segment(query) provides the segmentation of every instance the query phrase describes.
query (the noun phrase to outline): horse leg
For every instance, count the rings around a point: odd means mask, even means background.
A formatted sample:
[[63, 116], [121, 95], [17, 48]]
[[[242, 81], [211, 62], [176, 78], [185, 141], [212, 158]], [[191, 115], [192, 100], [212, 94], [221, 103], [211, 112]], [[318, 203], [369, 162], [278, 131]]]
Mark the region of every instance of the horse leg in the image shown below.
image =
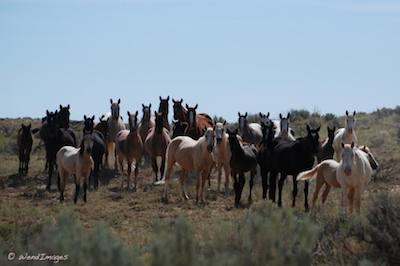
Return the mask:
[[292, 176], [293, 182], [292, 198], [292, 207], [295, 207], [296, 202], [296, 198], [298, 190], [297, 185], [297, 181], [296, 176], [298, 175], [294, 175]]
[[187, 174], [188, 173], [184, 170], [181, 171], [180, 180], [179, 178], [180, 183], [182, 198], [184, 200], [188, 200], [189, 198], [187, 194], [186, 195], [185, 186], [185, 178]]
[[318, 176], [317, 177], [317, 178], [315, 190], [313, 195], [312, 204], [312, 208], [314, 209], [316, 202], [318, 198], [319, 192], [322, 187], [324, 184], [324, 183], [323, 179]]
[[252, 202], [252, 190], [254, 182], [254, 176], [256, 175], [256, 171], [251, 171], [250, 174], [249, 190], [249, 194], [248, 198], [249, 206]]
[[279, 188], [278, 195], [278, 207], [282, 207], [282, 191], [284, 182], [287, 176], [286, 174], [282, 173], [281, 172], [280, 178], [278, 184], [278, 190]]
[[122, 156], [118, 156], [120, 167], [122, 172], [121, 173], [121, 192], [123, 189], [124, 180], [123, 173], [123, 160]]
[[130, 180], [132, 169], [132, 163], [133, 163], [131, 159], [128, 159], [128, 164], [127, 168], [128, 166], [127, 173], [127, 180], [128, 186], [127, 188], [129, 192], [130, 189]]
[[224, 166], [225, 182], [225, 194], [227, 197], [229, 190], [230, 174], [230, 168], [228, 164], [225, 164]]
[[203, 170], [201, 174], [201, 186], [200, 193], [201, 203], [205, 203], [204, 189], [206, 180], [209, 179], [210, 174], [208, 170]]
[[114, 168], [117, 173], [118, 170], [117, 157], [117, 153], [116, 144], [114, 143], [112, 147], [113, 147], [114, 151]]
[[352, 214], [354, 209], [354, 202], [355, 190], [354, 188], [350, 188], [347, 195], [349, 203], [349, 205], [348, 210], [350, 214]]
[[272, 172], [272, 170], [269, 174], [269, 199], [273, 201], [274, 203], [276, 200], [276, 181], [278, 173], [276, 172]]
[[160, 170], [160, 179], [161, 181], [164, 177], [165, 166], [166, 164], [166, 159], [165, 154], [162, 158]]
[[[304, 198], [305, 204], [304, 202], [305, 211], [308, 212], [309, 208], [308, 199], [309, 183], [309, 181], [305, 181], [304, 184]], [[297, 178], [297, 175], [296, 176]]]
[[155, 174], [155, 182], [159, 181], [158, 180], [158, 171], [157, 158], [154, 156], [152, 156], [152, 165], [153, 171]]
[[196, 173], [196, 180], [197, 178], [196, 187], [196, 204], [198, 204], [199, 198], [199, 193], [201, 182], [201, 177], [200, 173]]
[[22, 174], [23, 170], [23, 151], [22, 147], [19, 151], [19, 171], [18, 169], [19, 174]]
[[361, 206], [361, 191], [362, 191], [364, 190], [360, 188], [356, 188], [355, 190], [354, 188], [354, 202], [357, 214], [359, 215], [360, 214]]
[[75, 193], [74, 202], [76, 205], [78, 197], [80, 189], [80, 180], [77, 178], [75, 186], [76, 186]]
[[241, 172], [239, 175], [239, 197], [238, 201], [240, 205], [240, 203], [241, 197], [245, 183], [245, 177], [244, 172]]
[[168, 183], [170, 179], [175, 161], [170, 158], [169, 158], [167, 162], [167, 167], [165, 177], [164, 191], [164, 195], [163, 197], [165, 202], [167, 202], [168, 191]]
[[85, 176], [85, 180], [83, 185], [84, 197], [84, 201], [86, 204], [87, 200], [87, 195], [86, 197], [87, 189], [88, 181], [86, 177]]
[[234, 179], [234, 183], [235, 199], [235, 207], [238, 208], [239, 208], [239, 201], [240, 203], [239, 194], [239, 189], [240, 191], [239, 186], [240, 188], [239, 182], [237, 177], [237, 173], [232, 171], [232, 178]]
[[64, 201], [64, 196], [65, 184], [65, 180], [66, 172], [61, 169], [59, 169], [58, 179], [60, 180], [60, 185], [59, 189], [60, 193], [60, 202]]
[[267, 175], [267, 171], [265, 167], [264, 166], [260, 166], [262, 181], [262, 187], [263, 191], [262, 193], [262, 197], [265, 201], [267, 195], [268, 189]]
[[52, 164], [55, 163], [51, 160], [50, 162], [49, 160], [48, 171], [48, 184], [46, 188], [49, 192], [50, 191], [51, 185], [51, 180], [52, 178], [54, 165]]
[[[98, 158], [95, 163], [94, 172], [94, 187], [97, 191], [98, 188], [99, 182], [99, 172], [100, 168], [101, 158]], [[90, 187], [90, 183], [89, 181], [89, 185]]]
[[31, 149], [28, 149], [26, 153], [26, 160], [25, 173], [27, 174], [29, 170], [29, 166], [30, 160]]
[[139, 169], [140, 160], [136, 159], [135, 162], [134, 178], [134, 191], [137, 191], [137, 181], [138, 177]]
[[216, 168], [217, 166], [218, 176], [218, 193], [220, 193], [221, 178], [222, 176], [222, 165], [221, 163], [217, 163]]
[[328, 195], [330, 191], [331, 186], [329, 184], [325, 183], [325, 189], [322, 196], [322, 203], [324, 204], [326, 201]]

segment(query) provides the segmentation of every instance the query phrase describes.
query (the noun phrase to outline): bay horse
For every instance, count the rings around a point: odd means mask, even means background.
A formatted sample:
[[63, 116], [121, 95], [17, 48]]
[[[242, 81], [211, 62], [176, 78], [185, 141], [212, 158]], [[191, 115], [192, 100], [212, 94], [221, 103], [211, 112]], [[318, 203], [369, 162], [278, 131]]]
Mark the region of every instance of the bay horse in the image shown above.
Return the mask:
[[193, 171], [197, 178], [196, 193], [196, 203], [198, 203], [200, 198], [201, 202], [205, 202], [204, 189], [205, 182], [208, 178], [213, 164], [212, 152], [214, 147], [214, 132], [213, 128], [206, 128], [204, 135], [197, 140], [195, 140], [187, 136], [179, 136], [173, 139], [168, 146], [166, 158], [167, 163], [165, 175], [165, 180], [163, 200], [166, 202], [168, 201], [168, 187], [175, 163], [179, 164], [182, 169], [180, 177], [181, 194], [183, 199], [186, 200], [189, 198], [185, 190], [185, 179], [188, 173]]
[[261, 142], [262, 138], [262, 133], [260, 124], [256, 123], [248, 123], [247, 116], [247, 111], [243, 116], [239, 111], [238, 113], [239, 135], [241, 136], [244, 142], [257, 145]]
[[[169, 131], [164, 127], [164, 117], [162, 113], [156, 112], [154, 113], [156, 120], [155, 127], [151, 128], [144, 142], [144, 146], [146, 153], [150, 155], [152, 163], [153, 170], [155, 174], [155, 182], [159, 181], [158, 180], [158, 173], [160, 169], [160, 176], [162, 181], [165, 168], [166, 155], [166, 151], [168, 146], [171, 141], [171, 139], [169, 135]], [[157, 157], [161, 157], [161, 164], [160, 168], [158, 167]]]
[[164, 117], [163, 116], [164, 125], [163, 125], [166, 129], [170, 130], [170, 126], [168, 121], [169, 107], [169, 101], [170, 97], [168, 96], [164, 99], [160, 96], [159, 98], [160, 102], [158, 112], [162, 113]]
[[[137, 190], [137, 179], [142, 156], [143, 154], [143, 143], [139, 133], [138, 112], [137, 110], [135, 114], [131, 114], [129, 111], [127, 112], [129, 119], [129, 130], [122, 130], [117, 134], [116, 139], [116, 154], [123, 174], [123, 163], [125, 159], [127, 162], [127, 173], [128, 191], [130, 188], [130, 178], [132, 170], [132, 165], [135, 161], [134, 172], [134, 190]], [[123, 188], [124, 180], [122, 177], [121, 184], [121, 191]]]
[[[312, 208], [314, 208], [319, 195], [319, 192], [325, 184], [325, 189], [322, 196], [322, 203], [325, 203], [326, 200], [331, 188], [342, 188], [338, 181], [336, 174], [340, 164], [336, 161], [332, 159], [328, 159], [321, 162], [311, 170], [303, 172], [298, 175], [297, 180], [311, 180], [316, 177], [316, 184], [312, 202]], [[372, 170], [376, 170], [380, 167], [370, 150], [367, 146], [363, 146], [358, 149], [363, 152], [367, 157]]]
[[228, 137], [225, 126], [226, 126], [226, 120], [222, 123], [220, 122], [214, 121], [215, 126], [214, 127], [216, 144], [213, 153], [214, 159], [218, 173], [218, 192], [220, 192], [221, 179], [222, 175], [222, 169], [224, 170], [225, 180], [225, 195], [227, 195], [229, 187], [230, 176], [231, 172], [230, 168], [231, 152]]
[[93, 161], [91, 155], [93, 146], [93, 142], [92, 135], [88, 134], [84, 136], [79, 149], [71, 146], [64, 146], [58, 151], [56, 156], [57, 160], [58, 170], [60, 197], [60, 202], [64, 201], [64, 195], [66, 180], [70, 175], [74, 175], [75, 179], [75, 193], [74, 202], [76, 205], [81, 186], [83, 186], [84, 196], [84, 201], [86, 204], [87, 200], [86, 194], [89, 182], [89, 178], [91, 171], [93, 168]]
[[[280, 173], [280, 178], [278, 184], [279, 191], [278, 200], [278, 206], [282, 207], [282, 191], [285, 179], [290, 174], [293, 178], [292, 207], [295, 207], [297, 192], [297, 180], [296, 178], [299, 173], [312, 168], [314, 163], [314, 158], [319, 150], [319, 133], [320, 127], [312, 130], [309, 125], [306, 126], [307, 132], [307, 137], [299, 138], [294, 141], [289, 141], [286, 139], [278, 138], [274, 140], [274, 145], [272, 150], [271, 163], [271, 171], [272, 179], [276, 180], [278, 173]], [[309, 208], [308, 201], [308, 181], [306, 181], [304, 187], [305, 202], [304, 205], [307, 212]], [[270, 192], [272, 194], [273, 202], [275, 199], [275, 187], [271, 187]]]
[[[94, 129], [94, 121], [95, 117], [94, 114], [91, 118], [84, 115], [84, 121], [83, 136], [90, 135], [92, 136], [93, 143], [93, 147], [91, 155], [94, 163], [93, 171], [90, 176], [90, 179], [93, 179], [93, 185], [96, 190], [98, 188], [99, 180], [99, 175], [100, 165], [102, 165], [103, 157], [106, 149], [105, 144], [105, 139], [103, 134], [99, 131]], [[89, 179], [89, 188], [91, 183]]]
[[35, 129], [31, 130], [31, 124], [27, 125], [21, 124], [21, 127], [18, 132], [17, 137], [17, 141], [19, 156], [19, 173], [22, 174], [26, 174], [28, 173], [30, 158], [31, 151], [33, 142], [32, 134], [38, 133], [39, 129]]
[[188, 127], [188, 123], [180, 121], [181, 120], [175, 120], [177, 121], [173, 121], [172, 135], [172, 139], [173, 139], [178, 136], [182, 136], [185, 135], [186, 128]]
[[257, 150], [254, 145], [243, 145], [237, 137], [238, 129], [231, 131], [228, 129], [227, 131], [228, 135], [228, 139], [231, 152], [230, 166], [231, 170], [232, 178], [234, 179], [235, 201], [235, 207], [239, 208], [240, 204], [241, 196], [245, 183], [245, 173], [250, 171], [249, 195], [248, 200], [251, 205], [252, 199], [252, 191], [254, 179], [257, 169]]
[[356, 112], [355, 110], [351, 116], [347, 110], [346, 111], [346, 123], [345, 128], [341, 128], [336, 131], [334, 139], [333, 145], [335, 152], [335, 159], [339, 162], [341, 159], [342, 142], [345, 144], [351, 144], [353, 141], [357, 146], [358, 142], [358, 139], [356, 135], [355, 128], [356, 122], [355, 115], [356, 117]]
[[327, 127], [328, 137], [322, 142], [320, 144], [320, 148], [318, 153], [317, 156], [318, 163], [328, 159], [333, 159], [334, 153], [333, 143], [335, 135], [336, 127], [334, 127], [331, 129], [328, 125]]
[[207, 115], [208, 116], [201, 115], [203, 116], [197, 116], [196, 109], [197, 111], [198, 105], [197, 103], [194, 107], [191, 107], [186, 104], [187, 111], [186, 116], [186, 120], [188, 123], [188, 127], [186, 128], [185, 135], [186, 135], [196, 140], [200, 138], [208, 127], [213, 127], [214, 125], [213, 120]]
[[110, 99], [111, 109], [111, 115], [107, 120], [107, 126], [108, 132], [106, 142], [106, 150], [107, 148], [106, 157], [107, 155], [106, 160], [107, 164], [109, 164], [109, 157], [107, 157], [111, 154], [114, 154], [114, 169], [116, 170], [118, 169], [116, 157], [116, 146], [115, 148], [117, 134], [122, 130], [126, 129], [125, 125], [120, 116], [120, 105], [121, 101], [119, 98], [117, 102], [113, 102], [112, 98]]

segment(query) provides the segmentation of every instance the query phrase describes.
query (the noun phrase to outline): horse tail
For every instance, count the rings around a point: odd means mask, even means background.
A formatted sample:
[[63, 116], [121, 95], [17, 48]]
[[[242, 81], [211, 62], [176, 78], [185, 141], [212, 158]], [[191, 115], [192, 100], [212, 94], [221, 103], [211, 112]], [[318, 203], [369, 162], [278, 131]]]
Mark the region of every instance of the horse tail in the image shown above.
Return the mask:
[[307, 171], [305, 171], [301, 173], [297, 176], [297, 181], [305, 181], [310, 180], [316, 177], [320, 164], [319, 164], [312, 169]]

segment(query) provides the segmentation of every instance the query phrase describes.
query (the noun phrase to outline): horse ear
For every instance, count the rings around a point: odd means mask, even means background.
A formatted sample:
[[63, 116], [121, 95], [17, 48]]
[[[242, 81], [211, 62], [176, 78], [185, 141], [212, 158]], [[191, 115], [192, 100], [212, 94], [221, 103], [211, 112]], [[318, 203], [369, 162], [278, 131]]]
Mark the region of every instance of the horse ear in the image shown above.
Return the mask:
[[95, 115], [93, 115], [91, 119], [92, 120], [96, 119], [95, 118]]
[[318, 132], [319, 132], [321, 127], [321, 125], [319, 125], [319, 127], [314, 130]]
[[130, 112], [128, 110], [127, 113], [128, 117], [130, 117]]
[[224, 120], [223, 125], [224, 127], [226, 124], [226, 120]]
[[169, 101], [170, 97], [168, 95], [166, 100]]
[[280, 112], [279, 117], [281, 120], [282, 118], [282, 114]]
[[234, 135], [236, 135], [238, 134], [238, 128], [236, 128], [234, 132], [233, 131]]
[[174, 104], [178, 102], [179, 101], [177, 101], [173, 98], [172, 97], [172, 101]]
[[290, 117], [290, 111], [287, 115], [287, 118], [289, 121]]
[[353, 150], [354, 146], [354, 142], [351, 143], [351, 147]]
[[138, 116], [138, 112], [139, 114], [138, 109], [135, 114], [135, 116]]
[[343, 142], [341, 142], [342, 149], [343, 147], [344, 149], [344, 145], [345, 146]]
[[60, 110], [64, 107], [60, 104], [59, 106]]
[[159, 95], [159, 100], [162, 101], [161, 95], [160, 97]]
[[157, 111], [154, 111], [154, 115], [157, 116]]
[[198, 108], [198, 104], [196, 104], [194, 108], [196, 110]]
[[263, 115], [260, 111], [259, 114], [260, 118], [264, 117], [263, 116]]
[[70, 104], [68, 104], [67, 108], [69, 111], [70, 107]]
[[241, 115], [239, 111], [238, 114], [239, 118]]
[[186, 108], [189, 109], [188, 103], [187, 105], [186, 103]]
[[183, 102], [183, 99], [181, 97], [181, 100], [179, 101], [182, 105]]
[[356, 115], [356, 111], [354, 111], [353, 114], [354, 117]]
[[151, 103], [149, 103], [149, 108], [151, 108]]
[[145, 108], [145, 106], [142, 102], [142, 108]]
[[268, 112], [266, 117], [269, 118], [270, 114], [270, 112]]
[[248, 114], [248, 113], [246, 111], [245, 116], [246, 118]]
[[87, 118], [85, 114], [84, 116], [84, 120], [87, 120]]
[[110, 97], [110, 104], [113, 104], [113, 101]]
[[46, 115], [49, 116], [49, 114], [50, 114], [48, 110], [46, 110]]
[[232, 134], [232, 131], [228, 128], [227, 127], [227, 132], [228, 134]]
[[350, 115], [349, 114], [347, 109], [346, 112], [346, 116]]
[[307, 123], [306, 128], [308, 133], [310, 133], [311, 129], [309, 125]]
[[119, 100], [118, 98], [118, 104], [122, 103], [121, 102], [120, 98]]

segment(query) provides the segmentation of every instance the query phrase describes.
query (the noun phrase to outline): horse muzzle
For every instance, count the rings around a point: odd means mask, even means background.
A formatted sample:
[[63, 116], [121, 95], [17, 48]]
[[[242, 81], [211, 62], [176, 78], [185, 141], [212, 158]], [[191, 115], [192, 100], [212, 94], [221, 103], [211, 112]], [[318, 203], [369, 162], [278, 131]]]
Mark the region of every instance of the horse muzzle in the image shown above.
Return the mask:
[[344, 172], [346, 176], [350, 176], [352, 174], [352, 170], [350, 169], [344, 169]]
[[210, 154], [213, 150], [213, 146], [212, 145], [209, 145], [208, 144], [207, 149]]

